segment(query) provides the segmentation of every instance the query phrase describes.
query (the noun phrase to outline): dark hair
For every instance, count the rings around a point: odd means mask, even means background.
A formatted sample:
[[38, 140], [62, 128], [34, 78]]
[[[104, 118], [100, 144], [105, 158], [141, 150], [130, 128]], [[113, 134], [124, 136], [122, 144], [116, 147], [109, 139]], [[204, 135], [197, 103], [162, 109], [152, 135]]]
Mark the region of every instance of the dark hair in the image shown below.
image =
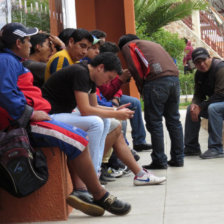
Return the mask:
[[114, 53], [108, 52], [103, 52], [105, 53], [101, 53], [94, 58], [90, 63], [93, 67], [97, 67], [99, 65], [103, 63], [105, 72], [108, 71], [116, 71], [118, 75], [122, 74], [122, 69], [121, 64], [119, 59]]
[[31, 36], [30, 41], [32, 45], [30, 54], [34, 54], [35, 52], [36, 45], [40, 44], [42, 47], [42, 45], [46, 40], [47, 39], [48, 39], [50, 35], [45, 33], [38, 33], [38, 34]]
[[91, 34], [95, 36], [95, 37], [99, 39], [102, 38], [106, 38], [107, 35], [106, 32], [105, 32], [101, 30], [95, 29], [97, 30], [94, 30], [90, 31]]
[[127, 34], [122, 36], [121, 36], [118, 43], [119, 48], [122, 49], [123, 46], [127, 43], [133, 40], [135, 40], [139, 39], [138, 36], [137, 36], [133, 34]]
[[184, 37], [183, 39], [184, 39], [186, 45], [188, 43], [188, 39]]
[[74, 42], [78, 42], [82, 40], [82, 39], [86, 39], [90, 42], [92, 43], [93, 41], [93, 37], [90, 33], [90, 32], [84, 29], [80, 28], [76, 29], [75, 29], [73, 33], [71, 35], [72, 39], [73, 37]]
[[102, 45], [100, 47], [100, 53], [107, 52], [111, 52], [115, 54], [119, 52], [119, 49], [117, 45], [115, 44], [117, 43], [106, 41], [108, 42], [106, 42]]
[[66, 28], [65, 30], [64, 28], [58, 36], [60, 39], [61, 40], [65, 43], [66, 47], [68, 45], [69, 39], [70, 38], [72, 34], [75, 30], [74, 28]]

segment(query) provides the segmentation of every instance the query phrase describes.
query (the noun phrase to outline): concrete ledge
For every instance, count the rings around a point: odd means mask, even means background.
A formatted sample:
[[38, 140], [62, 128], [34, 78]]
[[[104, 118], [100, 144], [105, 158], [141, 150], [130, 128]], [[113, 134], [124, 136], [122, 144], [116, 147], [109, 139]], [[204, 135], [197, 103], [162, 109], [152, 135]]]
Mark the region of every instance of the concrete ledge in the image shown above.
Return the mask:
[[16, 198], [8, 193], [2, 189], [0, 189], [0, 223], [12, 223], [27, 222], [44, 221], [67, 220], [69, 214], [73, 209], [67, 205], [65, 200], [67, 196], [72, 190], [72, 186], [70, 176], [68, 172], [67, 165], [67, 160], [64, 154], [57, 148], [44, 148], [42, 149], [45, 154], [47, 158], [48, 167], [49, 173], [49, 179], [47, 183], [42, 187], [35, 192], [28, 196], [23, 198]]
[[[204, 118], [201, 120], [201, 127], [208, 131], [208, 120]], [[223, 128], [222, 132], [223, 146], [224, 144], [224, 121], [223, 123]]]

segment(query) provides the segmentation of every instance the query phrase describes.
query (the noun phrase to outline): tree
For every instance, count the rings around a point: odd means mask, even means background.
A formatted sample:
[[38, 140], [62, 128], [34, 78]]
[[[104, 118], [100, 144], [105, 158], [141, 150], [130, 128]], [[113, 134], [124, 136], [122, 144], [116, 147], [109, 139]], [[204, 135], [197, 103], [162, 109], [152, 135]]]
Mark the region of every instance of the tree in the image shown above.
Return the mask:
[[145, 27], [145, 32], [149, 35], [150, 35], [158, 30], [162, 27], [172, 22], [182, 19], [187, 16], [190, 16], [194, 10], [204, 10], [207, 8], [208, 4], [206, 0], [134, 0], [136, 27], [137, 28], [143, 24]]

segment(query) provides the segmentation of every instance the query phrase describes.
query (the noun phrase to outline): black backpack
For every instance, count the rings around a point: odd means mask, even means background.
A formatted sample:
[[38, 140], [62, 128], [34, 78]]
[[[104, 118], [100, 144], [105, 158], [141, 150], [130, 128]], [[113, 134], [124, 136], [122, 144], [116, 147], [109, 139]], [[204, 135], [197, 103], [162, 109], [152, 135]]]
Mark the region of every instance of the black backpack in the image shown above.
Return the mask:
[[14, 196], [19, 197], [23, 197], [28, 195], [38, 189], [47, 182], [48, 178], [48, 170], [47, 166], [46, 157], [41, 150], [35, 151], [30, 144], [29, 138], [25, 128], [18, 128], [16, 129], [12, 129], [9, 131], [1, 131], [0, 134], [0, 187], [4, 189]]

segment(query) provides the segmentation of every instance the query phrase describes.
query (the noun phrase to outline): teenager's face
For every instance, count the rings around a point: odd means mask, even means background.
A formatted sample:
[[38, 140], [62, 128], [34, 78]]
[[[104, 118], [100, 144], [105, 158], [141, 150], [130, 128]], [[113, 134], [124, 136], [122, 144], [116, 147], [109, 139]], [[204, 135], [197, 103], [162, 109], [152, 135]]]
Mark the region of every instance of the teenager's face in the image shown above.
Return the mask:
[[41, 43], [43, 44], [38, 46], [39, 54], [41, 62], [45, 62], [44, 63], [48, 62], [49, 59], [52, 54], [52, 49], [51, 44], [48, 38], [47, 40], [46, 38], [45, 42]]
[[100, 85], [106, 84], [110, 82], [112, 80], [117, 76], [117, 72], [115, 71], [104, 71], [104, 66], [103, 64], [96, 66], [96, 72], [94, 78], [94, 82], [95, 82], [97, 86], [102, 86]]
[[212, 58], [209, 58], [209, 57], [205, 59], [200, 59], [196, 60], [196, 62], [194, 63], [197, 70], [201, 72], [206, 72], [210, 69], [212, 62]]
[[30, 41], [30, 37], [26, 37], [23, 39], [23, 43], [21, 40], [16, 40], [18, 41], [19, 51], [19, 56], [22, 58], [27, 59], [29, 57], [30, 53], [30, 49], [32, 45], [31, 45]]
[[81, 41], [75, 42], [74, 42], [73, 38], [70, 38], [68, 46], [68, 48], [67, 48], [69, 53], [71, 57], [74, 62], [77, 61], [78, 61], [85, 57], [87, 53], [88, 49], [88, 48], [93, 44], [86, 39], [82, 39]]
[[100, 44], [99, 43], [95, 43], [97, 44], [93, 45], [89, 48], [86, 56], [91, 59], [95, 58], [100, 52], [99, 48], [100, 50]]

